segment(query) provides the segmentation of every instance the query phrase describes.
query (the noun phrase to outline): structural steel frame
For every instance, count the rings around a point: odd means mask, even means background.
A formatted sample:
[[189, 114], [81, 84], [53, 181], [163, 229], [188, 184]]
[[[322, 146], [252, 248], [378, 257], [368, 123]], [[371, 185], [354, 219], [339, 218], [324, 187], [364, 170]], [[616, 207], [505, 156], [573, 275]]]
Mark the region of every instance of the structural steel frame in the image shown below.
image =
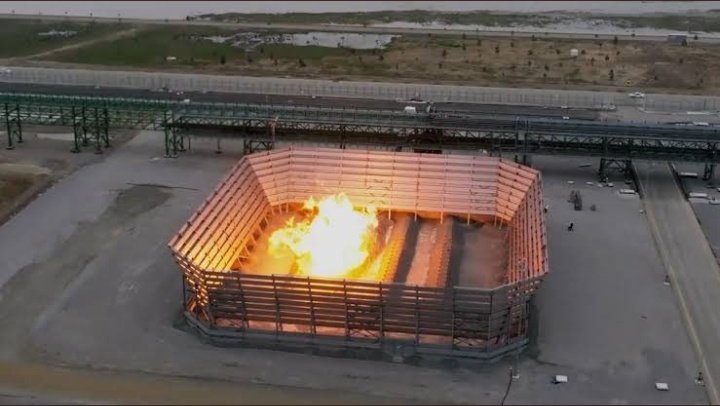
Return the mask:
[[[349, 143], [395, 146], [409, 146], [421, 149], [484, 149], [493, 154], [511, 153], [526, 155], [538, 154], [595, 156], [613, 160], [646, 159], [701, 162], [709, 165], [720, 162], [720, 132], [715, 128], [681, 127], [665, 124], [644, 125], [636, 124], [614, 124], [573, 120], [537, 119], [513, 119], [491, 116], [482, 117], [474, 116], [445, 117], [441, 114], [424, 114], [410, 115], [397, 111], [291, 106], [279, 106], [221, 103], [185, 103], [171, 100], [0, 93], [0, 103], [4, 104], [6, 127], [12, 127], [16, 139], [21, 139], [20, 121], [33, 124], [74, 125], [78, 109], [101, 111], [100, 135], [113, 128], [153, 129], [165, 131], [166, 156], [175, 156], [184, 149], [185, 136], [206, 130], [225, 131], [231, 136], [250, 140], [247, 152], [252, 152], [254, 143], [263, 149], [271, 148], [276, 140], [320, 140], [335, 143], [342, 147]], [[89, 119], [96, 121], [94, 113]], [[268, 128], [274, 129], [271, 136]]]
[[[244, 156], [169, 243], [173, 256], [183, 272], [186, 314], [191, 323], [211, 338], [226, 343], [240, 342], [250, 337], [320, 344], [331, 342], [347, 347], [379, 348], [388, 342], [406, 342], [419, 352], [491, 358], [520, 347], [527, 342], [528, 302], [548, 269], [545, 227], [542, 213], [540, 173], [534, 170], [499, 158], [491, 157], [293, 147]], [[345, 192], [356, 205], [374, 205], [388, 214], [410, 213], [437, 216], [449, 235], [453, 221], [474, 220], [505, 225], [508, 229], [508, 259], [504, 282], [496, 288], [486, 289], [451, 286], [446, 274], [450, 240], [440, 238], [436, 241], [437, 258], [427, 287], [388, 282], [393, 279], [385, 274], [373, 282], [290, 276], [250, 274], [245, 271], [245, 263], [272, 215], [313, 196], [320, 196]], [[397, 253], [390, 252], [390, 263]]]

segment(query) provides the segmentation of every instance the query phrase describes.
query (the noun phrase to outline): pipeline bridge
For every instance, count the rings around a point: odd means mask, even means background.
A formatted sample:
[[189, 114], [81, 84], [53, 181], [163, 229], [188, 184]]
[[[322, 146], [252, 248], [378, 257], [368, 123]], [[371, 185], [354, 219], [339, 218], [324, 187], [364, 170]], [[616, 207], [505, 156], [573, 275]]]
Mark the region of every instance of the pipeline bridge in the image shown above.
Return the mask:
[[600, 157], [600, 177], [613, 166], [627, 171], [632, 159], [699, 162], [705, 164], [704, 179], [713, 179], [715, 166], [720, 160], [720, 131], [712, 127], [685, 127], [669, 124], [629, 124], [519, 117], [512, 118], [489, 115], [455, 115], [426, 113], [408, 114], [400, 111], [276, 105], [195, 102], [146, 98], [122, 98], [0, 92], [0, 102], [9, 150], [22, 141], [23, 124], [72, 126], [74, 135], [73, 153], [89, 147], [100, 153], [110, 146], [109, 130], [114, 129], [148, 129], [164, 131], [165, 156], [174, 157], [185, 150], [190, 136], [223, 136], [243, 139], [246, 153], [272, 148], [276, 141], [313, 141], [334, 143], [344, 148], [348, 144], [375, 145], [398, 148], [409, 147], [421, 152], [438, 151], [445, 149], [483, 150], [492, 155], [512, 154], [526, 162], [533, 155], [567, 155]]

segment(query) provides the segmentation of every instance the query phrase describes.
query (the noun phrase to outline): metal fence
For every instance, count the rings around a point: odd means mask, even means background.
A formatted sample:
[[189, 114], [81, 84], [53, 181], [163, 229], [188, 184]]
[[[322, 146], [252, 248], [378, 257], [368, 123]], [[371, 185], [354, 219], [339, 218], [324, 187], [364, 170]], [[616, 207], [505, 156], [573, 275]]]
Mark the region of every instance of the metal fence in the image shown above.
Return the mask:
[[632, 99], [624, 92], [600, 92], [540, 89], [525, 89], [393, 83], [332, 81], [326, 80], [207, 75], [130, 71], [79, 70], [21, 67], [12, 67], [9, 72], [0, 74], [0, 82], [60, 85], [95, 86], [137, 89], [158, 89], [165, 88], [177, 91], [202, 91], [236, 93], [269, 94], [293, 96], [344, 97], [394, 100], [399, 99], [406, 100], [414, 97], [439, 102], [455, 102], [576, 107], [581, 108], [598, 108], [605, 105], [626, 106], [643, 106], [647, 109], [684, 111], [703, 110], [717, 111], [720, 107], [720, 98], [712, 97], [673, 95], [648, 95], [645, 100]]
[[430, 288], [391, 283], [320, 279], [304, 277], [269, 275], [250, 275], [239, 272], [216, 272], [185, 268], [184, 273], [187, 316], [193, 324], [202, 325], [209, 338], [220, 335], [226, 343], [247, 341], [247, 333], [253, 333], [262, 338], [264, 334], [278, 341], [304, 339], [305, 343], [323, 344], [325, 340], [340, 340], [346, 348], [380, 348], [387, 340], [410, 343], [416, 352], [468, 356], [478, 358], [493, 358], [527, 343], [528, 313], [528, 302], [532, 296], [522, 293], [523, 285], [506, 285], [495, 289], [451, 288]]

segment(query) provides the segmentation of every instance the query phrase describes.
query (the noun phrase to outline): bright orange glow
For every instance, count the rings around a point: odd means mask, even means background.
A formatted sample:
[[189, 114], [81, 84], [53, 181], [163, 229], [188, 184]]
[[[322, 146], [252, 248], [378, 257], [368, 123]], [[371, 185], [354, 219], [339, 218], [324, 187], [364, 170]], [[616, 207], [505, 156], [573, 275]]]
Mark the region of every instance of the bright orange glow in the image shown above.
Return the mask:
[[283, 249], [289, 249], [295, 256], [299, 271], [304, 275], [324, 277], [343, 277], [363, 264], [368, 257], [378, 225], [376, 208], [355, 209], [347, 196], [341, 193], [317, 201], [311, 197], [304, 203], [304, 209], [313, 213], [305, 220], [296, 224], [294, 218], [290, 219], [283, 228], [276, 230], [270, 237], [268, 251], [271, 255], [279, 255]]

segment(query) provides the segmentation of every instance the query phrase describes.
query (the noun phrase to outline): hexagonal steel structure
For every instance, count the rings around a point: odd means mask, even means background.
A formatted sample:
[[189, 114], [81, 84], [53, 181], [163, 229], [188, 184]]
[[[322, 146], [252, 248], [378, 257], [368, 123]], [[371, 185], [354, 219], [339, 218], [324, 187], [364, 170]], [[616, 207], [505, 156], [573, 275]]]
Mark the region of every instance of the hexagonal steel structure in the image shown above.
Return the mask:
[[[548, 270], [546, 240], [539, 171], [507, 160], [479, 155], [426, 154], [363, 150], [294, 147], [248, 155], [242, 158], [169, 243], [173, 255], [183, 272], [185, 313], [189, 322], [213, 341], [228, 343], [264, 341], [350, 347], [383, 348], [383, 344], [400, 342], [417, 352], [491, 358], [523, 346], [527, 341], [529, 299]], [[491, 289], [454, 286], [414, 286], [382, 280], [373, 282], [278, 275], [257, 275], [243, 271], [244, 259], [248, 258], [272, 216], [311, 197], [320, 197], [341, 192], [347, 194], [355, 205], [373, 205], [386, 213], [403, 212], [445, 220], [478, 221], [503, 226], [507, 231], [507, 265], [501, 285]], [[450, 252], [446, 244], [434, 257], [447, 268]]]

